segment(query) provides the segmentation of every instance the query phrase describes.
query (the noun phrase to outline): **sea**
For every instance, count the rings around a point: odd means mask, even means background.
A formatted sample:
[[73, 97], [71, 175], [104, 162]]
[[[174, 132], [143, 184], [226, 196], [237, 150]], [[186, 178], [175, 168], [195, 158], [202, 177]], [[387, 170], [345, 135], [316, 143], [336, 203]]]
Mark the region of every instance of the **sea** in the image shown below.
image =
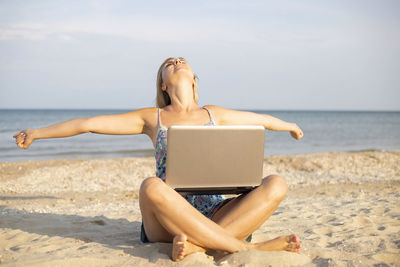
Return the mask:
[[[249, 110], [257, 113], [268, 114], [289, 122], [295, 122], [303, 129], [304, 137], [300, 140], [295, 140], [286, 132], [265, 131], [265, 155], [285, 155], [332, 152], [381, 151], [400, 151], [400, 112], [368, 111], [285, 111], [263, 110]], [[13, 135], [21, 130], [38, 128], [75, 118], [111, 114], [117, 114], [127, 112], [128, 110], [55, 110], [0, 109], [0, 162], [85, 158], [105, 158], [144, 157], [153, 156], [154, 152], [151, 140], [145, 135], [105, 135], [89, 133], [66, 138], [42, 139], [34, 141], [28, 150], [24, 150], [17, 147]]]

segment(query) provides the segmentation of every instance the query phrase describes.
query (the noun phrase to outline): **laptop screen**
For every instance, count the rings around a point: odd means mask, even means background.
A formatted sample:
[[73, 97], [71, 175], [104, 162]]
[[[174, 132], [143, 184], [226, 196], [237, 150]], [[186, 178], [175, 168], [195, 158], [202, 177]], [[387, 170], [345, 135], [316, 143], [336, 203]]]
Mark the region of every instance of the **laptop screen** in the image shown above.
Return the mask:
[[219, 191], [224, 192], [240, 188], [251, 188], [260, 184], [263, 172], [264, 147], [265, 131], [262, 126], [172, 126], [168, 129], [167, 150], [166, 183], [178, 191], [195, 192], [201, 191], [208, 192], [214, 192]]

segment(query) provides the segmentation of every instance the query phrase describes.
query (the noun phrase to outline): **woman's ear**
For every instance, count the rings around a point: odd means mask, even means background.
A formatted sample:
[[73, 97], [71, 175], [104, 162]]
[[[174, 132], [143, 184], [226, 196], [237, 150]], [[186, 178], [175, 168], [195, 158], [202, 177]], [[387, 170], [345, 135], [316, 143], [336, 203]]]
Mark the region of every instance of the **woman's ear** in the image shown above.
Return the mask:
[[164, 83], [163, 83], [161, 87], [162, 91], [165, 91], [166, 92], [168, 88]]

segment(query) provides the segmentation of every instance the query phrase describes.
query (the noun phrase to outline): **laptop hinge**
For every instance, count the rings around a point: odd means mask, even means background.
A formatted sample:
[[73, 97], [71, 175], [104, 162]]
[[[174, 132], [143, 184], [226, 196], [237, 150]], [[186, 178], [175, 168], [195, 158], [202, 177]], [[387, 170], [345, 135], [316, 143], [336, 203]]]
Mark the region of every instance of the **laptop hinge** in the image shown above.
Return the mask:
[[247, 193], [251, 191], [257, 187], [231, 187], [227, 188], [227, 187], [222, 188], [218, 188], [212, 187], [214, 188], [175, 188], [176, 191], [193, 195], [203, 195], [224, 194], [238, 194]]

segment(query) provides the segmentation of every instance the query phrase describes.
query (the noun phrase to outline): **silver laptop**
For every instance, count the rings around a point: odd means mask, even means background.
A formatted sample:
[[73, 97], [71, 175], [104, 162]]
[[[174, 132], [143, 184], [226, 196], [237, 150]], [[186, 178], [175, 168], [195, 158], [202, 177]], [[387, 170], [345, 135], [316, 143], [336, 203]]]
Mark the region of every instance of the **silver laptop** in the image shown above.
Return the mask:
[[166, 183], [177, 191], [193, 194], [234, 194], [247, 192], [260, 185], [263, 173], [264, 145], [265, 131], [262, 126], [172, 126], [168, 129], [167, 142]]

